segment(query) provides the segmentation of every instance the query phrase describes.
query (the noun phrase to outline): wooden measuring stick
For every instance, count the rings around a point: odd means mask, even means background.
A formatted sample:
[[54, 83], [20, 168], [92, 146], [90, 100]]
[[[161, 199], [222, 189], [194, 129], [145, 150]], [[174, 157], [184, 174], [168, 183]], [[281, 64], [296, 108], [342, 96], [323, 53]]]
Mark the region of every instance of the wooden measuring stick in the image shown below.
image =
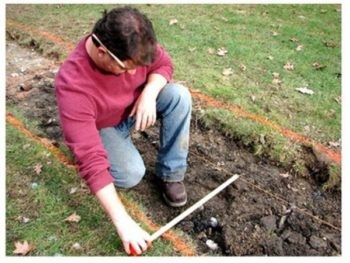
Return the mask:
[[[211, 192], [183, 212], [151, 235], [151, 242], [158, 238], [159, 237], [186, 217], [216, 195], [229, 185], [239, 178], [239, 175], [235, 174], [230, 178]], [[137, 255], [137, 254], [133, 247], [130, 244], [130, 249], [131, 253], [133, 256]]]

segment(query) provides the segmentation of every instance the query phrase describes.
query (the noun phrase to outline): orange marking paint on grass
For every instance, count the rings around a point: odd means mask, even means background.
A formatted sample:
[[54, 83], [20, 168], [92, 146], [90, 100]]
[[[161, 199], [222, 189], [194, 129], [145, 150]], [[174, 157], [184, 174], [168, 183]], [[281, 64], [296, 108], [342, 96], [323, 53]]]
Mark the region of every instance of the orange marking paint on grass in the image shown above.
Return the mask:
[[10, 19], [7, 19], [6, 22], [7, 24], [12, 26], [22, 31], [29, 32], [39, 35], [59, 45], [64, 47], [69, 51], [73, 50], [75, 46], [71, 43], [66, 41], [60, 37], [48, 32], [36, 30], [32, 28], [22, 24], [16, 22]]
[[[11, 114], [7, 112], [6, 117], [6, 121], [15, 127], [26, 136], [34, 140], [45, 147], [60, 161], [69, 168], [72, 169], [78, 170], [78, 166], [72, 164], [70, 160], [56, 147], [48, 140], [45, 138], [41, 138], [33, 133], [25, 127], [23, 123], [18, 120]], [[160, 227], [154, 223], [134, 204], [127, 200], [124, 196], [120, 194], [120, 197], [125, 205], [133, 216], [144, 223], [150, 230], [155, 231], [159, 229]], [[169, 231], [162, 236], [173, 244], [175, 249], [180, 253], [185, 256], [195, 256], [196, 254], [191, 247], [188, 246], [184, 240], [173, 232]]]
[[33, 139], [45, 147], [52, 153], [56, 156], [57, 159], [70, 168], [77, 170], [77, 166], [73, 165], [71, 161], [68, 159], [66, 155], [65, 155], [46, 138], [41, 138], [30, 131], [18, 120], [11, 114], [7, 113], [6, 116], [6, 121], [14, 126], [21, 132], [28, 137]]
[[308, 145], [312, 145], [318, 152], [322, 153], [327, 156], [329, 160], [339, 165], [341, 164], [341, 154], [328, 148], [321, 144], [305, 136], [292, 131], [286, 128], [284, 128], [262, 116], [256, 114], [250, 113], [239, 107], [235, 105], [225, 103], [212, 98], [212, 97], [205, 95], [194, 89], [190, 89], [192, 96], [198, 99], [205, 105], [212, 107], [225, 109], [230, 111], [236, 114], [241, 117], [247, 118], [258, 122], [273, 129], [281, 134], [286, 137], [298, 143]]
[[[169, 231], [163, 234], [162, 237], [167, 240], [171, 242], [174, 246], [175, 250], [176, 250], [185, 256], [195, 256], [196, 254], [191, 247], [188, 246], [184, 240], [183, 240], [172, 231], [170, 229]], [[160, 227], [151, 221], [144, 213], [140, 211], [140, 209], [131, 202], [126, 199], [125, 197], [120, 195], [120, 197], [123, 203], [128, 209], [129, 213], [140, 220], [140, 221], [144, 222], [151, 231], [157, 231]]]

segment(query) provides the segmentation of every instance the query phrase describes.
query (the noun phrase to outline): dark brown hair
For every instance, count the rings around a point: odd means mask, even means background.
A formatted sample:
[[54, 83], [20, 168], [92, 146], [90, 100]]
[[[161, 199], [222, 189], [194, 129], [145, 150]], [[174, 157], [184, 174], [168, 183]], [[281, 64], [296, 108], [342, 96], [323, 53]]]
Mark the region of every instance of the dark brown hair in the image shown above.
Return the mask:
[[[121, 8], [115, 8], [108, 12], [105, 10], [102, 18], [97, 21], [93, 29], [93, 32], [110, 51], [123, 61], [130, 59], [137, 65], [149, 65], [155, 60], [156, 42], [157, 42], [152, 23], [144, 14], [140, 13], [137, 9], [129, 7], [123, 7]], [[98, 46], [100, 45], [93, 39], [95, 45]]]

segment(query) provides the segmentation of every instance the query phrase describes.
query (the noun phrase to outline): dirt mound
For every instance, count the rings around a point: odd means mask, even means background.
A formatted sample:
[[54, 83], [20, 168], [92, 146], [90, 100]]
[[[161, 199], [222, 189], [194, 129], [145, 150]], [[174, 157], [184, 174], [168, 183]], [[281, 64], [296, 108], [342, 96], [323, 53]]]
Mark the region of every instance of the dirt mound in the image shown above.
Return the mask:
[[[341, 195], [340, 191], [324, 192], [312, 177], [304, 178], [293, 176], [273, 165], [268, 160], [258, 159], [254, 155], [214, 129], [205, 128], [194, 114], [192, 124], [188, 174], [185, 179], [189, 196], [189, 205], [193, 204], [234, 174], [241, 176], [237, 181], [208, 202], [201, 208], [188, 217], [177, 226], [193, 237], [197, 244], [201, 255], [320, 255], [341, 255]], [[40, 60], [36, 54], [8, 42], [7, 48], [13, 50], [7, 53], [7, 105], [14, 104], [29, 120], [38, 122], [41, 130], [39, 135], [54, 140], [57, 146], [63, 143], [54, 95], [53, 77], [56, 70], [49, 61]], [[148, 170], [144, 180], [133, 190], [148, 210], [151, 217], [160, 224], [165, 224], [186, 208], [171, 209], [164, 204], [155, 183], [155, 171], [154, 167], [158, 146], [157, 126], [142, 133], [133, 133], [133, 138], [145, 161]], [[23, 70], [23, 66], [37, 60], [37, 70], [31, 63], [31, 70]]]

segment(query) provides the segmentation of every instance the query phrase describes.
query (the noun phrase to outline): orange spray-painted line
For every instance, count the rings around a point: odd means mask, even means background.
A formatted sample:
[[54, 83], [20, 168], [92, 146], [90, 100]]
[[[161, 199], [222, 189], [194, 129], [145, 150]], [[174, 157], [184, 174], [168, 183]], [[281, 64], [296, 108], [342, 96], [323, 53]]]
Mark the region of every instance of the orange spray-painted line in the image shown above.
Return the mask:
[[31, 138], [45, 147], [52, 153], [53, 153], [56, 158], [64, 164], [70, 168], [77, 170], [77, 166], [73, 165], [71, 161], [68, 159], [66, 155], [65, 155], [46, 138], [42, 138], [34, 134], [25, 127], [23, 123], [16, 119], [12, 114], [8, 113], [6, 115], [6, 121], [14, 126], [19, 130], [25, 135], [30, 138]]
[[[169, 231], [163, 234], [162, 237], [171, 242], [174, 246], [175, 250], [181, 253], [182, 255], [187, 256], [195, 256], [196, 254], [191, 247], [188, 246], [185, 241], [178, 237], [173, 231], [169, 230]], [[131, 202], [127, 200], [124, 196], [120, 196], [121, 199], [127, 208], [130, 214], [137, 218], [144, 223], [145, 223], [150, 230], [154, 232], [158, 230], [160, 227], [154, 223], [136, 206]]]
[[[72, 162], [56, 147], [46, 138], [42, 138], [34, 134], [29, 130], [25, 126], [25, 125], [18, 120], [11, 114], [7, 112], [6, 117], [6, 121], [18, 129], [22, 133], [26, 136], [32, 139], [45, 147], [60, 161], [69, 168], [72, 169], [77, 170], [78, 166], [72, 164]], [[144, 223], [151, 231], [155, 231], [160, 228], [157, 224], [153, 223], [138, 207], [126, 198], [121, 194], [119, 194], [120, 197], [130, 213], [132, 215], [140, 221]], [[172, 231], [168, 231], [167, 233], [163, 234], [163, 238], [171, 242], [174, 246], [175, 250], [185, 256], [195, 256], [196, 254], [192, 248], [188, 246], [184, 240]]]
[[247, 118], [258, 122], [264, 125], [269, 127], [295, 142], [307, 145], [311, 145], [319, 152], [327, 156], [329, 160], [339, 165], [341, 164], [341, 154], [328, 148], [321, 144], [305, 136], [292, 131], [286, 128], [284, 128], [262, 116], [248, 112], [241, 108], [235, 105], [225, 103], [212, 98], [212, 97], [205, 95], [196, 90], [190, 89], [191, 93], [193, 97], [201, 101], [204, 105], [217, 108], [225, 109], [230, 111], [241, 117]]
[[32, 28], [14, 21], [10, 19], [7, 19], [6, 22], [7, 24], [12, 26], [22, 31], [26, 32], [30, 32], [43, 37], [53, 42], [54, 43], [64, 47], [65, 48], [69, 51], [73, 49], [74, 47], [74, 45], [73, 44], [66, 41], [60, 37], [57, 36], [49, 32], [42, 31], [36, 30]]

